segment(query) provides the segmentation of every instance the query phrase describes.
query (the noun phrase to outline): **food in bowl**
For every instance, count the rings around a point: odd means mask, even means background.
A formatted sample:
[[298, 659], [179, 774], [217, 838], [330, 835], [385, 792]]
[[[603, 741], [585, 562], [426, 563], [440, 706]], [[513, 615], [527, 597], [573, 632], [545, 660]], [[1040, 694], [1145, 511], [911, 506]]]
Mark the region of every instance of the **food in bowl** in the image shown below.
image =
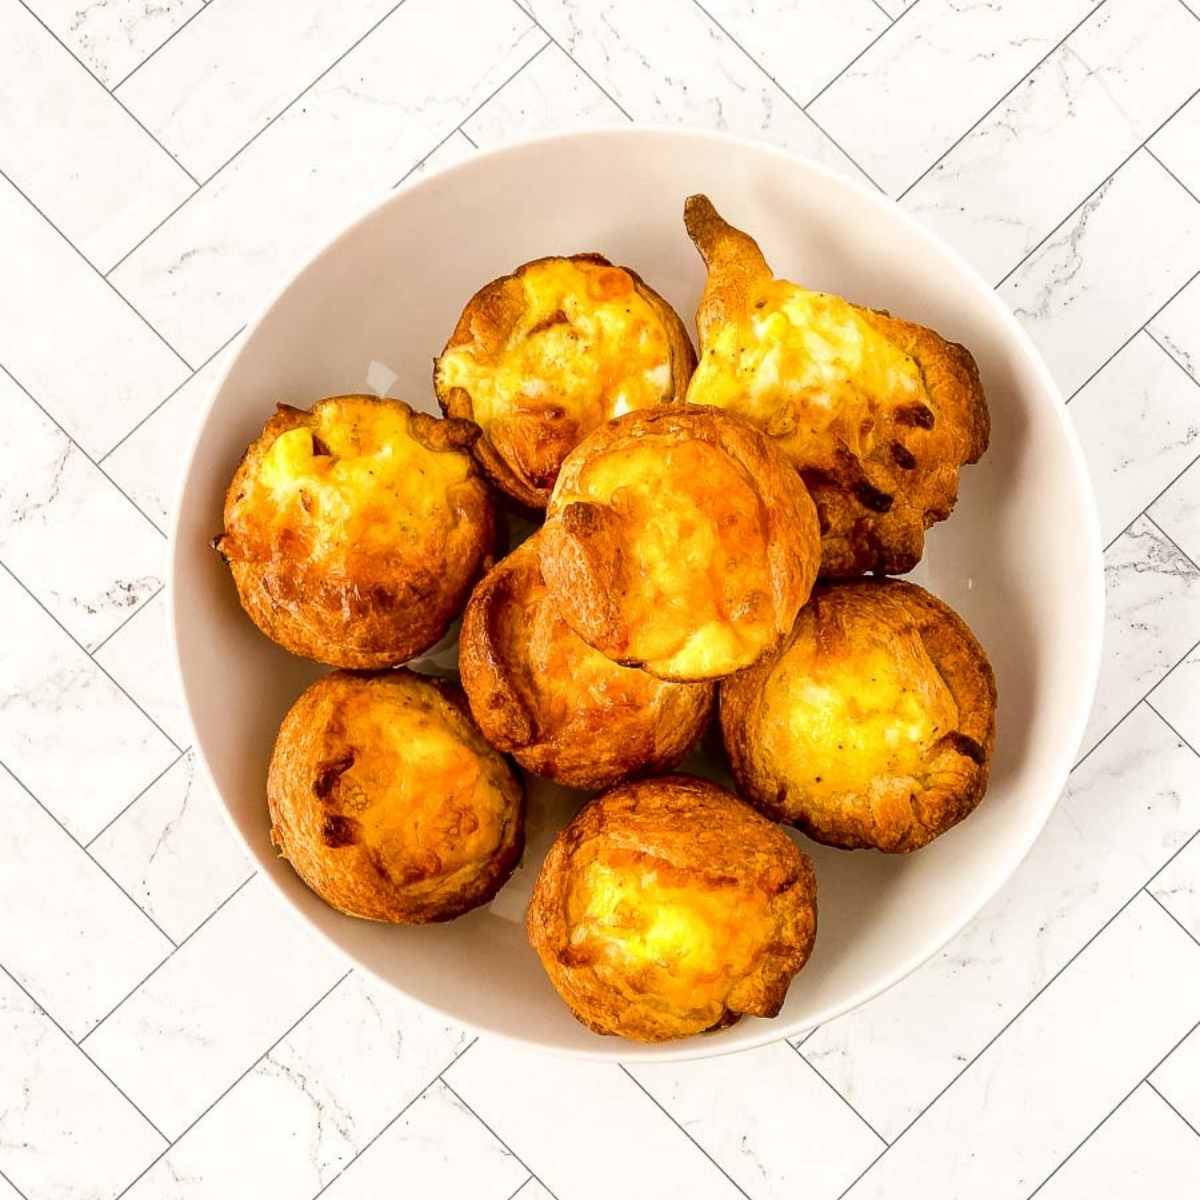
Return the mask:
[[682, 321], [669, 304], [631, 269], [614, 265], [597, 253], [537, 259], [484, 286], [469, 300], [434, 368], [435, 391], [445, 414], [474, 421], [482, 431], [473, 451], [491, 480], [516, 500], [532, 509], [545, 509], [563, 459], [594, 427], [625, 412], [683, 399], [696, 357]]
[[519, 779], [473, 725], [460, 690], [449, 684], [402, 669], [375, 673], [335, 672], [311, 685], [294, 704], [280, 727], [268, 773], [267, 794], [273, 844], [312, 890], [334, 908], [352, 916], [391, 923], [414, 924], [449, 920], [490, 901], [518, 863], [524, 846], [524, 789]]
[[566, 458], [553, 493], [539, 544], [540, 566], [554, 604], [581, 639], [616, 662], [641, 668], [662, 679], [681, 682], [713, 680], [750, 665], [781, 642], [809, 594], [820, 563], [820, 540], [816, 512], [804, 484], [780, 449], [751, 423], [721, 409], [671, 405], [627, 414], [598, 428]]
[[469, 422], [436, 419], [401, 402], [364, 395], [342, 395], [320, 400], [309, 412], [282, 404], [247, 451], [227, 488], [223, 532], [213, 543], [230, 567], [242, 606], [263, 633], [292, 653], [338, 667], [368, 669], [400, 664], [436, 644], [465, 605], [470, 589], [490, 561], [494, 539], [493, 503], [468, 449], [479, 433]]
[[921, 848], [972, 812], [985, 795], [995, 735], [996, 688], [987, 656], [966, 623], [945, 603], [913, 583], [880, 579], [819, 584], [780, 651], [721, 685], [720, 716], [724, 742], [739, 790], [767, 816], [793, 824], [818, 841], [837, 847], [906, 852]]
[[723, 407], [753, 420], [790, 456], [806, 482], [820, 513], [824, 575], [896, 574], [910, 571], [923, 556], [925, 529], [948, 518], [956, 502], [960, 466], [977, 461], [988, 447], [989, 416], [977, 367], [969, 351], [925, 327], [775, 278], [754, 238], [726, 223], [706, 196], [694, 195], [685, 202], [685, 225], [707, 266], [707, 280], [697, 313], [701, 355], [687, 393], [688, 402]]
[[626, 784], [591, 801], [557, 837], [538, 874], [527, 915], [528, 937], [551, 981], [574, 1015], [592, 1030], [650, 1043], [726, 1028], [744, 1014], [772, 1017], [780, 1011], [790, 983], [809, 958], [816, 931], [816, 887], [810, 862], [785, 833], [723, 788], [687, 775], [673, 775]]
[[539, 566], [538, 533], [499, 562], [477, 586], [464, 614], [459, 643], [459, 671], [476, 723], [493, 746], [514, 756], [524, 769], [574, 788], [602, 789], [637, 774], [666, 771], [676, 767], [709, 723], [716, 691], [711, 683], [670, 683], [635, 668], [621, 666], [586, 644], [571, 629], [551, 599]]

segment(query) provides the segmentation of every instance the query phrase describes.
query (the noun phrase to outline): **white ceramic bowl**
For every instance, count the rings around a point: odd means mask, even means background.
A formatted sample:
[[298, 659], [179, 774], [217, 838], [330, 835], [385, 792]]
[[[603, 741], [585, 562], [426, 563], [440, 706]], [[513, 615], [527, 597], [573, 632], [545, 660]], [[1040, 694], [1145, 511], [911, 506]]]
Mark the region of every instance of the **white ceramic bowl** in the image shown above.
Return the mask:
[[[328, 245], [293, 278], [251, 326], [203, 421], [184, 480], [174, 532], [171, 603], [181, 679], [201, 755], [234, 826], [264, 874], [297, 913], [358, 965], [425, 1005], [463, 1023], [537, 1047], [594, 1058], [661, 1059], [706, 1056], [797, 1034], [857, 1006], [906, 975], [941, 947], [1004, 883], [1030, 848], [1064, 785], [1092, 701], [1101, 645], [1103, 594], [1098, 528], [1085, 467], [1058, 391], [1029, 340], [990, 288], [957, 256], [893, 204], [840, 176], [762, 145], [706, 133], [626, 128], [550, 138], [488, 153], [397, 191]], [[992, 413], [992, 446], [980, 465], [963, 470], [960, 502], [952, 520], [933, 529], [916, 578], [964, 614], [988, 650], [999, 682], [999, 731], [989, 793], [975, 815], [911, 857], [831, 850], [800, 839], [816, 862], [821, 916], [815, 950], [776, 1020], [745, 1019], [719, 1034], [653, 1048], [596, 1036], [577, 1024], [552, 990], [522, 932], [522, 908], [548, 840], [578, 802], [543, 784], [532, 788], [530, 841], [523, 867], [491, 906], [447, 925], [401, 929], [348, 918], [325, 906], [271, 850], [264, 793], [265, 771], [279, 721], [302, 688], [322, 671], [275, 648], [241, 613], [228, 572], [207, 544], [221, 526], [222, 496], [238, 459], [279, 400], [306, 407], [326, 394], [380, 389], [434, 412], [430, 363], [477, 286], [541, 254], [596, 250], [636, 269], [690, 321], [702, 287], [702, 264], [682, 228], [683, 198], [704, 190], [731, 221], [756, 235], [777, 273], [915, 319], [970, 347], [979, 361]]]

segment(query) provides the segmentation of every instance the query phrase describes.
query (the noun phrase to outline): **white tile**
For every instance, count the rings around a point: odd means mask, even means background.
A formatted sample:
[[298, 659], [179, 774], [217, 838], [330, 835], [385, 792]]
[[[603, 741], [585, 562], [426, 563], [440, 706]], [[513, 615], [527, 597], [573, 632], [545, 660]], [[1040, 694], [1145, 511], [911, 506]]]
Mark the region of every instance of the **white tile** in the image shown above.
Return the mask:
[[1099, 508], [1102, 542], [1107, 545], [1200, 453], [1200, 389], [1148, 335], [1141, 333], [1079, 391], [1067, 409], [1084, 448]]
[[6, 573], [0, 570], [0, 626], [6, 631], [0, 646], [0, 758], [77, 838], [86, 842], [171, 763], [178, 751]]
[[572, 62], [560, 48], [551, 43], [536, 59], [464, 124], [463, 130], [479, 147], [487, 148], [509, 140], [603, 124], [620, 124], [626, 121], [624, 114], [582, 70]]
[[62, 624], [90, 650], [99, 644], [161, 586], [161, 568], [166, 546], [163, 536], [5, 374], [0, 373], [0, 408], [5, 418], [5, 436], [0, 442], [0, 560], [29, 587]]
[[12, 1185], [8, 1184], [2, 1176], [0, 1176], [0, 1200], [24, 1200]]
[[513, 1200], [555, 1200], [551, 1193], [536, 1179], [531, 1177], [513, 1198]]
[[1193, 841], [1154, 878], [1148, 889], [1196, 939], [1200, 942], [1200, 837]]
[[1195, 464], [1183, 473], [1148, 510], [1150, 516], [1184, 552], [1195, 560], [1200, 560], [1200, 464]]
[[115, 284], [192, 361], [202, 361], [230, 336], [287, 269], [361, 210], [373, 194], [391, 185], [545, 43], [545, 38], [512, 3], [475, 5], [464, 0], [407, 0], [278, 120], [112, 273]]
[[[1194, 62], [1200, 57], [1200, 25], [1174, 0], [1109, 0], [906, 195], [903, 206], [966, 254], [987, 279], [999, 280], [1044, 238], [1084, 196], [1093, 191], [1142, 141], [1184, 102], [1195, 86]], [[1040, 5], [1048, 22], [1065, 6]], [[1005, 13], [1017, 5], [996, 6]]]
[[848, 1200], [895, 1199], [912, 1179], [920, 1177], [924, 1200], [964, 1197], [987, 1200], [1029, 1195], [1192, 1026], [1197, 1017], [1195, 999], [1200, 992], [1200, 948], [1147, 896], [1140, 894], [1086, 950], [959, 1079], [848, 1194]]
[[835, 6], [820, 0], [705, 0], [702, 6], [797, 101], [805, 105], [890, 24], [886, 15], [870, 0], [843, 0]]
[[87, 258], [102, 271], [110, 268], [143, 234], [195, 189], [192, 181], [83, 68], [69, 56], [22, 5], [14, 3], [0, 7], [0, 144], [5, 146], [4, 171], [48, 216]]
[[239, 343], [235, 340], [213, 357], [105, 457], [103, 464], [106, 471], [135, 502], [164, 529], [169, 528], [188, 453], [217, 386], [231, 362]]
[[399, 182], [408, 182], [429, 174], [446, 169], [474, 155], [478, 151], [461, 131], [456, 130], [434, 150], [407, 171]]
[[532, 0], [530, 7], [538, 20], [634, 119], [719, 130], [760, 138], [813, 158], [859, 179], [861, 174], [842, 152], [698, 7], [690, 3], [668, 4], [631, 0]]
[[528, 1172], [441, 1081], [434, 1083], [325, 1193], [326, 1200], [372, 1200], [396, 1193], [397, 1181], [402, 1180], [404, 1196], [470, 1200], [508, 1200]]
[[1095, 0], [1008, 0], [1004, 3], [962, 4], [960, 0], [922, 0], [916, 10], [894, 25], [812, 105], [812, 114], [891, 195], [900, 192], [928, 168], [1094, 7]]
[[1137, 1089], [1050, 1179], [1038, 1196], [1043, 1200], [1095, 1200], [1099, 1197], [1183, 1197], [1200, 1193], [1200, 1138], [1145, 1084]]
[[99, 456], [188, 374], [183, 363], [34, 210], [6, 180], [0, 179], [0, 258], [8, 278], [21, 280], [21, 286], [0, 288], [0, 360], [92, 456]]
[[1200, 691], [1200, 647], [1191, 650], [1188, 654], [1150, 694], [1149, 703], [1194, 747], [1200, 745], [1200, 707], [1195, 700]]
[[178, 681], [168, 622], [166, 593], [161, 591], [147, 603], [96, 652], [95, 659], [178, 746], [189, 746], [192, 740], [192, 730], [186, 714], [181, 690]]
[[1149, 142], [1150, 150], [1194, 193], [1200, 194], [1200, 96], [1196, 96]]
[[1151, 1077], [1151, 1082], [1182, 1115], [1196, 1128], [1200, 1128], [1200, 1029], [1197, 1029], [1160, 1065]]
[[0, 771], [0, 808], [4, 813], [4, 839], [0, 854], [0, 961], [75, 1039], [81, 1037], [171, 951], [171, 944], [134, 904], [6, 773]]
[[999, 290], [1040, 348], [1065, 395], [1070, 396], [1120, 344], [1138, 330], [1200, 267], [1200, 206], [1146, 154], [1141, 151], [1082, 204]]
[[1200, 760], [1143, 705], [1075, 773], [1064, 796], [1019, 872], [950, 945], [923, 967], [871, 1003], [822, 1027], [802, 1046], [802, 1052], [886, 1139], [893, 1140], [1004, 1026], [1200, 826]]
[[[758, 1200], [783, 1200], [803, 1194], [831, 1199], [840, 1195], [882, 1150], [884, 1144], [784, 1040], [754, 1050], [691, 1062], [639, 1065], [631, 1069], [636, 1078], [712, 1157], [747, 1194]], [[796, 1138], [797, 1114], [803, 1114], [804, 1138]]]
[[1148, 325], [1149, 331], [1196, 380], [1200, 383], [1200, 278], [1197, 278], [1181, 291]]
[[306, 928], [260, 878], [255, 878], [218, 912], [85, 1041], [89, 1054], [167, 1136], [175, 1138], [264, 1052], [347, 970], [343, 960]]
[[906, 10], [916, 5], [917, 0], [876, 0], [880, 7], [894, 18], [898, 17], [903, 14]]
[[196, 177], [204, 181], [307, 87], [396, 4], [396, 0], [361, 0], [354, 4], [331, 4], [321, 0], [291, 0], [284, 6], [273, 0], [244, 0], [210, 7], [117, 91], [122, 101]]
[[177, 943], [186, 938], [251, 874], [252, 865], [222, 818], [217, 797], [212, 794], [196, 762], [194, 752], [188, 752], [89, 845], [89, 852]]
[[0, 1109], [0, 1168], [29, 1200], [104, 1200], [119, 1193], [164, 1147], [163, 1140], [104, 1077], [7, 976], [0, 972]]
[[[388, 989], [353, 976], [343, 982], [213, 1108], [130, 1191], [129, 1200], [169, 1195], [178, 1200], [225, 1200], [229, 1197], [313, 1196], [332, 1181], [411, 1100], [418, 1096], [467, 1043], [469, 1035], [401, 1002]], [[406, 1184], [405, 1194], [423, 1195]], [[454, 1128], [453, 1119], [445, 1131], [447, 1139]]]
[[[710, 1197], [736, 1197], [737, 1191], [617, 1065], [537, 1055], [484, 1038], [444, 1074], [450, 1085], [556, 1195], [574, 1200], [610, 1200], [614, 1196], [645, 1195], [660, 1200], [706, 1200]], [[621, 1147], [624, 1153], [597, 1153], [597, 1147]]]
[[193, 15], [205, 7], [202, 0], [116, 0], [29, 0], [29, 6], [81, 61], [108, 87], [118, 84]]
[[1200, 632], [1200, 573], [1146, 518], [1139, 518], [1105, 553], [1106, 614], [1103, 658], [1095, 703], [1080, 750], [1084, 753], [1164, 677], [1189, 650]]

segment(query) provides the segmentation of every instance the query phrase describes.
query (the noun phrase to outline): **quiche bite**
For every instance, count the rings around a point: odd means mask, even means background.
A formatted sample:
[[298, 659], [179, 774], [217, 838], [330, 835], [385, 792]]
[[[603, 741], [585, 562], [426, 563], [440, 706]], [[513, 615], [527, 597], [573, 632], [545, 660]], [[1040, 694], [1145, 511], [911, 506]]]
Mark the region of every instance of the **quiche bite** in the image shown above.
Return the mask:
[[519, 502], [533, 509], [544, 509], [564, 458], [587, 434], [608, 419], [629, 411], [682, 400], [696, 358], [683, 323], [673, 309], [631, 269], [613, 265], [597, 253], [537, 259], [482, 287], [467, 304], [434, 368], [435, 391], [446, 415], [473, 420], [482, 430], [473, 452], [492, 481]]
[[905, 852], [921, 848], [969, 814], [984, 797], [995, 736], [996, 688], [987, 656], [965, 622], [948, 605], [916, 585], [897, 580], [858, 580], [818, 585], [781, 651], [721, 685], [720, 718], [724, 742], [739, 790], [766, 815], [795, 825], [815, 840], [837, 847]]
[[595, 1031], [645, 1042], [664, 1041], [727, 1027], [744, 1014], [769, 1017], [778, 1014], [792, 980], [809, 958], [816, 932], [816, 887], [810, 862], [789, 837], [730, 793], [706, 781], [677, 774], [628, 784], [592, 800], [558, 836], [540, 869], [527, 914], [528, 937], [552, 983], [578, 1020]]
[[960, 466], [977, 461], [988, 447], [989, 416], [977, 367], [969, 351], [925, 327], [775, 278], [755, 240], [723, 220], [706, 196], [695, 195], [685, 205], [685, 225], [709, 271], [697, 315], [701, 355], [686, 396], [690, 402], [719, 406], [754, 420], [793, 461], [812, 493], [822, 522], [822, 575], [895, 574], [912, 570], [923, 554], [925, 529], [949, 517], [957, 498]]
[[338, 667], [368, 669], [403, 663], [438, 642], [464, 607], [472, 585], [489, 563], [495, 536], [491, 498], [468, 450], [478, 431], [467, 422], [435, 419], [395, 400], [360, 395], [323, 398], [309, 412], [282, 405], [248, 449], [229, 486], [224, 509], [224, 531], [213, 543], [230, 567], [243, 608], [263, 633], [292, 653]]

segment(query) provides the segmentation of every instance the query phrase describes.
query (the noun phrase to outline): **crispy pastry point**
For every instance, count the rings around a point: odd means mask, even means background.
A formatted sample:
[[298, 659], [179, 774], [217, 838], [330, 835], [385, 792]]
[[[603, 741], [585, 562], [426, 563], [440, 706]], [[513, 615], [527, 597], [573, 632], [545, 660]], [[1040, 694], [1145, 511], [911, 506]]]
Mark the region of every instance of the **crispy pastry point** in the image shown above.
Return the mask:
[[540, 570], [537, 545], [541, 535], [534, 535], [496, 565], [475, 589], [464, 616], [459, 645], [459, 670], [472, 712], [483, 733], [494, 746], [513, 755], [525, 769], [575, 788], [603, 789], [633, 775], [675, 767], [708, 724], [716, 689], [709, 683], [666, 683], [640, 670], [621, 666], [587, 645], [570, 628], [551, 599]]
[[726, 749], [741, 792], [770, 817], [793, 824], [816, 840], [837, 847], [907, 852], [924, 846], [973, 811], [985, 793], [995, 735], [996, 689], [986, 654], [964, 621], [946, 604], [918, 586], [898, 580], [860, 580], [818, 585], [785, 645], [775, 654], [721, 684], [720, 719]]
[[350, 915], [379, 921], [408, 924], [448, 920], [489, 901], [506, 881], [519, 860], [524, 846], [524, 796], [521, 782], [471, 723], [462, 694], [449, 684], [401, 670], [368, 674], [337, 671], [307, 688], [282, 722], [270, 766], [267, 787], [272, 841], [307, 885], [331, 906]]
[[727, 1027], [744, 1014], [771, 1017], [781, 1010], [790, 982], [809, 958], [816, 932], [815, 878], [809, 861], [786, 834], [721, 787], [687, 775], [673, 775], [626, 784], [595, 799], [559, 834], [540, 869], [527, 914], [527, 932], [551, 982], [577, 1018], [594, 1031], [651, 1043]]
[[960, 466], [977, 461], [988, 445], [989, 416], [976, 364], [969, 351], [925, 327], [775, 278], [755, 240], [727, 223], [704, 195], [687, 199], [684, 215], [687, 230], [707, 265], [708, 277], [696, 317], [702, 355], [688, 390], [688, 401], [724, 407], [752, 419], [788, 453], [810, 488], [821, 519], [824, 576], [906, 572], [922, 557], [925, 529], [949, 516], [956, 502]]
[[808, 596], [818, 568], [820, 551], [816, 512], [806, 489], [782, 452], [746, 420], [720, 409], [673, 405], [627, 414], [600, 427], [566, 458], [551, 500], [539, 546], [542, 573], [560, 614], [586, 642], [616, 662], [638, 666], [662, 679], [684, 682], [715, 679], [750, 665], [782, 640]]
[[687, 331], [677, 313], [631, 269], [613, 265], [597, 253], [537, 259], [484, 286], [470, 299], [434, 368], [434, 388], [446, 414], [475, 421], [483, 432], [473, 452], [492, 481], [526, 507], [544, 509], [564, 458], [588, 433], [608, 419], [628, 411], [682, 400], [696, 359]]
[[479, 432], [468, 422], [433, 418], [395, 400], [360, 395], [324, 398], [308, 412], [282, 405], [247, 451], [227, 490], [223, 533], [213, 542], [231, 568], [243, 608], [263, 632], [290, 652], [335, 666], [365, 669], [394, 665], [421, 653], [439, 640], [464, 607], [472, 585], [489, 564], [495, 532], [491, 497], [467, 449]]

